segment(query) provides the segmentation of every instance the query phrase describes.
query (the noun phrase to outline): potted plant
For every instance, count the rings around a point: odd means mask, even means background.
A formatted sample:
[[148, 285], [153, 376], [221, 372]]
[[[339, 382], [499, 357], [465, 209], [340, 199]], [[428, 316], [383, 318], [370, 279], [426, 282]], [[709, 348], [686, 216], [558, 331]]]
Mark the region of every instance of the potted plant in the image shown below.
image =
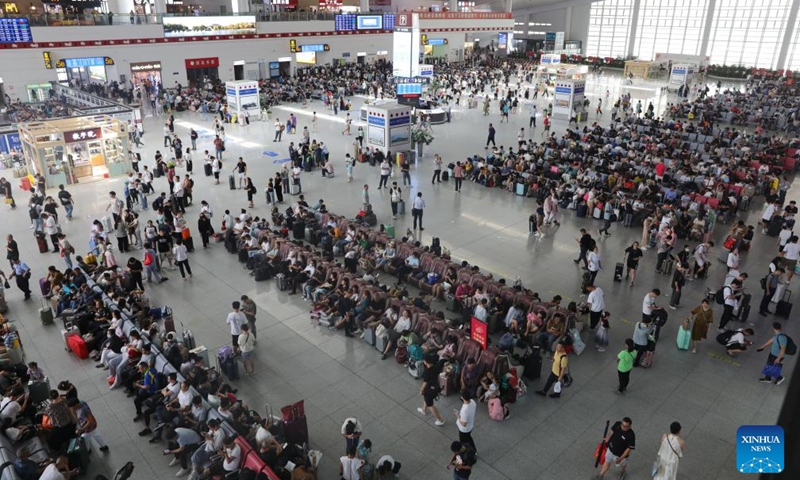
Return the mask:
[[422, 158], [424, 153], [424, 145], [429, 145], [435, 139], [428, 130], [424, 128], [413, 128], [411, 135], [411, 139], [412, 143], [416, 148], [417, 158]]

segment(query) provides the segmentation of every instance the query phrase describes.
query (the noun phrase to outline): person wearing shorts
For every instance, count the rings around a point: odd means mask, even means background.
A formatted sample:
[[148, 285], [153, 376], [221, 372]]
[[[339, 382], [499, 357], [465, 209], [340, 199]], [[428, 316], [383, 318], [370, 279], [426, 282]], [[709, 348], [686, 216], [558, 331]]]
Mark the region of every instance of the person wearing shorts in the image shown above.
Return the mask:
[[631, 427], [633, 421], [628, 417], [624, 417], [621, 422], [615, 423], [605, 441], [607, 446], [605, 462], [602, 466], [599, 474], [595, 476], [593, 480], [603, 480], [606, 474], [612, 465], [619, 468], [619, 479], [624, 479], [629, 456], [635, 448], [635, 434]]
[[241, 357], [246, 375], [254, 375], [254, 358], [255, 336], [250, 330], [249, 324], [243, 324], [241, 327], [241, 332], [237, 340], [237, 344], [241, 353]]
[[440, 392], [439, 383], [439, 376], [441, 372], [441, 368], [435, 354], [433, 355], [426, 355], [423, 361], [423, 365], [422, 384], [420, 388], [420, 395], [424, 398], [423, 406], [417, 409], [422, 415], [426, 415], [429, 408], [435, 419], [435, 425], [441, 426], [445, 423], [434, 403]]

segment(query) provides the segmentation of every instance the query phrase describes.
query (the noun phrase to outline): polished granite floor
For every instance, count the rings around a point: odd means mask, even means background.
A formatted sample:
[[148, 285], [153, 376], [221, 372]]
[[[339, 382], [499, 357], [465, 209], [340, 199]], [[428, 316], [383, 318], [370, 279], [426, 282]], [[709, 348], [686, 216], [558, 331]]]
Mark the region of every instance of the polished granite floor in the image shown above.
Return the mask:
[[[658, 347], [653, 368], [634, 371], [629, 391], [624, 397], [616, 395], [615, 357], [639, 316], [642, 298], [653, 286], [668, 292], [668, 278], [654, 273], [655, 254], [647, 251], [636, 287], [612, 282], [612, 267], [601, 272], [597, 282], [606, 292], [607, 309], [611, 311], [611, 349], [599, 354], [586, 333], [587, 350], [570, 361], [575, 382], [558, 401], [529, 395], [511, 406], [512, 418], [502, 423], [491, 421], [483, 408], [479, 408], [474, 435], [481, 454], [473, 479], [587, 479], [594, 473], [592, 454], [607, 421], [630, 416], [639, 441], [630, 465], [628, 479], [647, 479], [660, 437], [672, 421], [681, 421], [687, 446], [678, 479], [731, 479], [735, 474], [735, 430], [742, 424], [775, 423], [787, 387], [760, 384], [757, 379], [767, 353], [748, 352], [731, 361], [713, 338], [701, 345], [696, 355], [676, 349], [674, 340], [679, 319], [704, 296], [704, 283], [690, 283], [681, 311], [673, 312]], [[457, 399], [443, 397], [438, 404], [448, 423], [440, 428], [418, 413], [418, 382], [391, 360], [381, 361], [378, 353], [364, 343], [321, 328], [308, 319], [308, 303], [277, 291], [274, 282], [256, 283], [219, 244], [208, 250], [198, 249], [190, 257], [195, 276], [185, 283], [173, 272], [171, 282], [148, 289], [157, 304], [167, 303], [175, 310], [176, 320], [194, 331], [199, 343], [213, 350], [230, 341], [225, 319], [231, 302], [246, 293], [259, 303], [256, 375], [236, 382], [243, 398], [256, 410], [305, 399], [312, 445], [324, 452], [319, 479], [337, 479], [337, 458], [344, 452], [339, 427], [346, 416], [357, 416], [374, 446], [373, 455], [391, 454], [404, 465], [400, 478], [447, 479], [450, 442], [458, 437], [451, 411]], [[482, 151], [488, 122], [496, 123], [498, 144], [514, 145], [519, 128], [528, 124], [527, 114], [512, 115], [510, 124], [499, 125], [499, 116], [483, 117], [480, 111], [455, 107], [452, 123], [434, 127], [435, 141], [412, 171], [411, 195], [421, 190], [426, 200], [424, 244], [437, 235], [457, 259], [465, 258], [500, 277], [517, 278], [544, 297], [560, 294], [567, 299], [577, 299], [581, 273], [571, 261], [577, 254], [575, 238], [583, 226], [595, 233], [600, 221], [574, 218], [574, 212], [566, 211], [560, 228], [540, 240], [528, 234], [527, 219], [533, 208], [532, 200], [466, 183], [461, 194], [454, 194], [452, 184], [430, 185], [432, 155], [439, 152], [447, 163]], [[27, 359], [41, 362], [51, 379], [70, 379], [98, 416], [101, 431], [111, 446], [111, 453], [92, 463], [92, 473], [110, 473], [129, 459], [136, 463], [135, 479], [166, 478], [174, 474], [158, 447], [137, 436], [133, 404], [119, 392], [109, 392], [103, 372], [65, 352], [57, 326], [41, 327], [37, 317], [38, 300], [23, 302], [18, 290], [7, 291], [11, 317], [21, 325]], [[346, 183], [341, 162], [354, 137], [342, 137], [343, 115], [335, 117], [317, 101], [307, 108], [281, 107], [274, 110], [283, 121], [293, 111], [302, 125], [310, 125], [310, 111], [319, 112], [319, 139], [328, 144], [339, 171], [334, 179], [322, 179], [317, 173], [303, 176], [304, 193], [310, 203], [323, 197], [331, 211], [352, 216], [359, 210], [361, 185], [368, 182], [379, 222], [391, 222], [388, 195], [377, 190], [378, 169], [358, 164], [353, 184]], [[273, 123], [254, 122], [249, 127], [229, 126], [225, 169], [233, 168], [237, 156], [243, 156], [260, 191], [287, 155], [288, 142], [301, 137], [285, 136], [282, 143], [272, 143]], [[85, 248], [92, 219], [102, 217], [110, 190], [123, 191], [121, 178], [78, 185], [70, 189], [77, 200], [75, 219], [62, 227], [79, 251]], [[201, 162], [195, 158], [195, 205], [187, 212], [193, 226], [200, 200], [209, 200], [219, 218], [225, 208], [235, 211], [246, 206], [245, 194], [203, 177]], [[20, 241], [23, 259], [38, 272], [61, 261], [57, 255], [37, 253], [24, 207], [14, 212], [1, 209], [2, 234], [13, 233]], [[620, 87], [620, 77], [612, 73], [586, 83], [593, 104], [610, 89], [612, 99], [624, 90], [646, 103], [652, 99], [661, 108], [674, 99], [660, 94], [661, 83], [653, 81]], [[775, 240], [758, 235], [750, 252], [742, 256], [752, 291], [775, 251]], [[605, 265], [612, 266], [622, 258], [623, 251], [642, 231], [614, 225], [611, 237], [598, 240]], [[197, 151], [210, 147], [213, 117], [179, 112], [175, 125], [187, 145], [189, 127], [204, 129]], [[142, 155], [150, 166], [156, 149], [162, 149], [162, 117], [147, 116]], [[769, 337], [771, 320], [752, 312], [757, 343]], [[706, 284], [716, 288], [723, 280], [722, 264], [716, 264]], [[750, 224], [758, 221], [760, 200], [745, 217]], [[266, 215], [268, 210], [260, 192], [254, 214]], [[398, 232], [411, 225], [410, 214], [396, 220]], [[157, 191], [167, 190], [165, 179], [155, 181]], [[720, 245], [725, 235], [720, 227], [713, 237]], [[553, 131], [563, 132], [565, 124], [554, 121]], [[789, 324], [788, 332], [798, 335], [796, 324]], [[541, 386], [535, 381], [529, 391]]]

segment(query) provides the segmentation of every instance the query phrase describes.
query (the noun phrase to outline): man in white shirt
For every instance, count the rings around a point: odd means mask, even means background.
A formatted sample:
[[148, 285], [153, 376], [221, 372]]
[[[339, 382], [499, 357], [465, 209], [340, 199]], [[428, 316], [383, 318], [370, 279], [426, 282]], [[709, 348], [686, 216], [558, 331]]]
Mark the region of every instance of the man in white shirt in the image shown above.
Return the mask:
[[70, 471], [68, 458], [62, 455], [57, 458], [55, 462], [48, 465], [39, 478], [39, 480], [65, 480], [64, 472], [68, 475]]
[[390, 176], [392, 167], [387, 158], [385, 158], [380, 165], [380, 179], [378, 189], [380, 189], [387, 186], [389, 177]]
[[15, 387], [8, 396], [4, 397], [0, 403], [0, 420], [4, 420], [7, 418], [11, 419], [12, 423], [16, 420], [19, 413], [23, 411], [27, 407], [28, 397], [24, 392], [24, 390], [20, 387]]
[[473, 429], [477, 404], [476, 403], [471, 392], [465, 389], [461, 391], [461, 397], [462, 405], [460, 410], [454, 410], [457, 427], [459, 431], [459, 440], [462, 444], [470, 446], [477, 454], [477, 449], [471, 435]]
[[233, 348], [238, 350], [238, 336], [242, 333], [241, 328], [242, 325], [247, 323], [246, 317], [240, 310], [240, 302], [235, 300], [232, 304], [233, 311], [228, 314], [226, 322], [230, 327]]
[[412, 200], [412, 207], [413, 227], [416, 231], [417, 227], [417, 222], [419, 219], [419, 230], [422, 231], [424, 230], [423, 225], [423, 211], [425, 207], [425, 202], [422, 198], [422, 192], [418, 192], [416, 197]]
[[773, 216], [778, 212], [780, 208], [779, 202], [780, 201], [776, 200], [772, 203], [767, 203], [761, 217], [762, 223], [762, 233], [767, 234], [768, 228]]
[[376, 464], [378, 472], [380, 479], [390, 472], [395, 476], [397, 476], [401, 468], [401, 464], [395, 460], [392, 456], [388, 455], [382, 455]]
[[360, 480], [361, 477], [360, 472], [365, 462], [363, 460], [356, 457], [356, 446], [347, 447], [346, 456], [340, 457], [340, 463], [339, 474], [343, 480]]
[[660, 289], [655, 288], [647, 293], [643, 299], [642, 312], [642, 317], [643, 321], [648, 321], [653, 320], [653, 314], [655, 310], [661, 309], [661, 307], [657, 306], [655, 302], [656, 298], [660, 295]]
[[604, 293], [602, 289], [594, 285], [590, 285], [586, 287], [589, 293], [587, 297], [586, 302], [589, 307], [590, 313], [590, 328], [594, 330], [601, 319], [603, 311], [605, 310], [604, 297]]
[[220, 427], [218, 420], [214, 419], [209, 419], [207, 424], [210, 429], [202, 434], [205, 439], [205, 443], [195, 451], [191, 458], [193, 470], [190, 480], [195, 480], [200, 478], [200, 474], [207, 465], [211, 458], [213, 456], [222, 449], [225, 436], [225, 432]]

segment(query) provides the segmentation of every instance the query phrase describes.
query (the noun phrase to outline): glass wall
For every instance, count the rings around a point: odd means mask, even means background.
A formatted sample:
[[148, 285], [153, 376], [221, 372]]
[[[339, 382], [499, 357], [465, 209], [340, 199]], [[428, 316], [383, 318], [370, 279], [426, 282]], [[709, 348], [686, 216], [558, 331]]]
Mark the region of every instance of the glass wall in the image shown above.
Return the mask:
[[640, 4], [633, 54], [642, 60], [653, 60], [656, 53], [667, 53], [691, 55], [700, 55], [701, 45], [708, 7], [708, 0], [643, 0]]
[[[698, 55], [703, 52], [702, 38], [711, 7], [711, 0], [639, 0], [638, 16], [633, 16], [635, 0], [605, 0], [591, 4], [586, 56], [603, 57], [625, 56], [630, 50], [634, 56], [644, 60], [654, 59], [655, 53], [669, 53]], [[778, 69], [785, 66], [777, 64], [793, 0], [716, 0], [705, 53], [713, 64], [739, 65]], [[789, 47], [786, 68], [800, 69], [800, 36], [797, 21]], [[636, 24], [636, 34], [633, 45], [629, 45], [630, 27]]]
[[792, 0], [717, 0], [709, 40], [708, 53], [713, 64], [753, 66], [761, 68], [780, 68], [777, 63]]
[[625, 57], [628, 52], [628, 46], [632, 17], [634, 0], [606, 0], [591, 4], [590, 19], [587, 41], [586, 55], [600, 57]]

